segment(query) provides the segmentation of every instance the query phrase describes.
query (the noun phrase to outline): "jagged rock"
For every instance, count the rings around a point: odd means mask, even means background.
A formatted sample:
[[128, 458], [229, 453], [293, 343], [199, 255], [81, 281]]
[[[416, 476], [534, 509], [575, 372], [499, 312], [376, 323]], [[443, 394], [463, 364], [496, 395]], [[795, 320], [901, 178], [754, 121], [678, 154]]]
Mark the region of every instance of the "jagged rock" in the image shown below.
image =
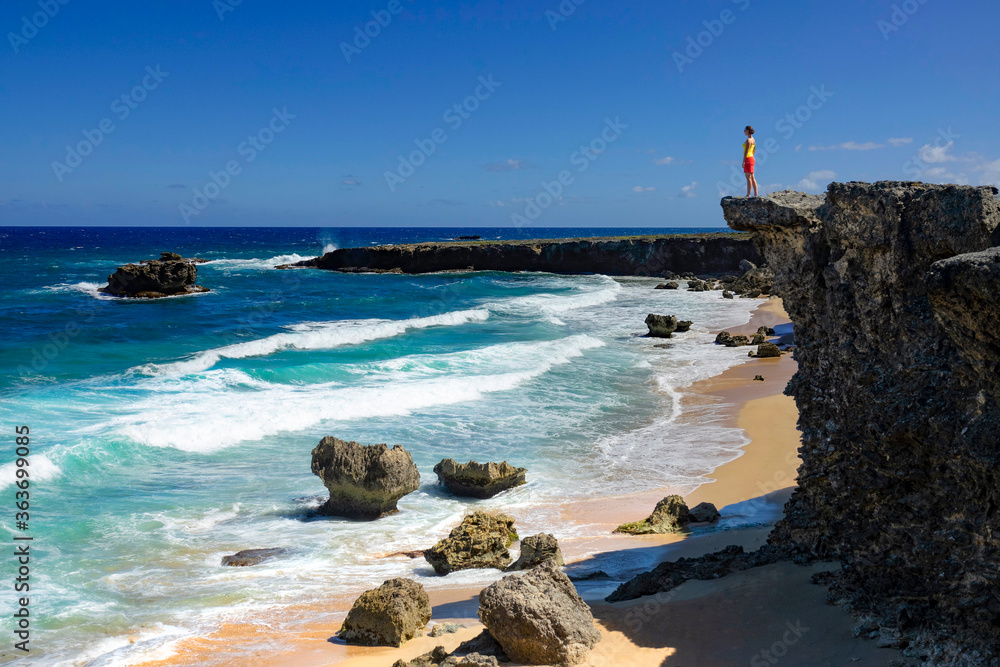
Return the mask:
[[757, 265], [745, 259], [744, 259], [739, 262], [739, 269], [741, 274], [745, 274], [750, 271], [757, 268]]
[[496, 657], [491, 656], [487, 656], [477, 653], [471, 653], [461, 658], [460, 658], [455, 667], [499, 667], [499, 663]]
[[495, 657], [500, 662], [510, 662], [510, 660], [499, 643], [490, 633], [488, 629], [484, 629], [480, 634], [473, 638], [462, 642], [451, 655], [458, 656], [476, 654]]
[[755, 375], [753, 379], [756, 381], [763, 381], [765, 380], [764, 376], [757, 374], [759, 375]]
[[727, 289], [725, 291], [724, 289], [722, 296], [727, 299], [733, 299], [735, 294]]
[[765, 326], [760, 326], [756, 333], [761, 334], [767, 336], [772, 336], [776, 334], [775, 330], [773, 328]]
[[763, 342], [758, 345], [756, 352], [751, 351], [750, 356], [758, 358], [764, 358], [781, 357], [781, 350], [775, 343]]
[[766, 342], [766, 336], [758, 332], [752, 337], [750, 345], [759, 345]]
[[480, 592], [479, 618], [513, 661], [533, 665], [574, 665], [583, 662], [590, 651], [601, 639], [590, 609], [577, 593], [573, 584], [553, 561], [548, 561], [522, 575], [509, 575]]
[[508, 571], [527, 570], [549, 560], [554, 560], [558, 566], [564, 565], [563, 557], [556, 538], [551, 534], [538, 534], [524, 538], [521, 542], [519, 558], [507, 568]]
[[397, 445], [390, 450], [386, 444], [365, 446], [353, 441], [344, 441], [327, 435], [312, 452], [312, 472], [321, 478], [330, 493], [330, 498], [320, 509], [321, 513], [357, 519], [373, 520], [397, 510], [397, 500], [419, 488], [420, 476], [409, 452]]
[[707, 502], [703, 502], [690, 509], [689, 517], [692, 522], [715, 522], [720, 518], [720, 514], [714, 504]]
[[409, 661], [397, 660], [392, 667], [451, 667], [458, 661], [451, 659], [446, 649], [442, 646], [437, 646], [431, 651], [421, 655]]
[[431, 608], [427, 593], [420, 584], [409, 579], [396, 578], [385, 581], [380, 587], [365, 592], [355, 601], [339, 633], [340, 638], [349, 643], [370, 646], [399, 646], [415, 636], [424, 628], [431, 618]]
[[256, 549], [242, 550], [232, 555], [225, 556], [220, 560], [223, 566], [241, 567], [252, 566], [260, 563], [265, 560], [286, 554], [288, 550], [284, 548], [266, 548], [262, 549]]
[[659, 534], [677, 532], [684, 529], [690, 521], [689, 511], [682, 497], [678, 495], [671, 495], [659, 501], [652, 513], [647, 519], [637, 522], [622, 524], [612, 532], [638, 535], [645, 534]]
[[191, 262], [182, 259], [178, 254], [164, 252], [159, 260], [150, 260], [137, 264], [129, 264], [118, 267], [115, 273], [108, 276], [108, 285], [98, 291], [117, 296], [143, 298], [157, 298], [210, 291], [195, 284], [197, 277], [197, 267]]
[[[900, 631], [913, 655], [955, 656], [953, 664], [987, 664], [1000, 658], [1000, 540], [1000, 471], [997, 434], [1000, 430], [1000, 266], [1000, 202], [996, 188], [897, 182], [831, 184], [825, 197], [783, 191], [762, 199], [724, 198], [724, 214], [731, 227], [750, 232], [775, 271], [774, 288], [795, 325], [797, 372], [786, 390], [798, 403], [801, 433], [799, 483], [768, 542], [791, 558], [840, 560], [845, 567], [830, 592], [853, 612]], [[978, 656], [966, 663], [959, 655]]]
[[675, 281], [669, 281], [663, 284], [663, 289], [674, 290], [679, 289], [679, 283]]
[[723, 345], [727, 347], [735, 347], [750, 345], [750, 340], [747, 336], [741, 335], [734, 335], [722, 330], [717, 336], [714, 343]]
[[452, 634], [466, 627], [465, 625], [457, 623], [438, 623], [433, 626], [428, 634], [429, 636], [435, 638], [447, 634]]
[[519, 468], [512, 466], [505, 461], [501, 463], [490, 462], [483, 464], [473, 461], [461, 465], [452, 459], [447, 458], [438, 463], [433, 470], [437, 474], [439, 482], [455, 495], [483, 499], [490, 498], [505, 490], [525, 484], [526, 468]]
[[424, 553], [425, 558], [439, 575], [446, 575], [451, 572], [466, 569], [493, 568], [504, 570], [512, 561], [508, 548], [518, 537], [514, 528], [514, 518], [504, 514], [478, 511], [464, 518], [460, 525], [451, 531], [449, 537], [440, 541]]
[[673, 332], [677, 329], [678, 321], [675, 316], [648, 314], [645, 321], [649, 331], [648, 336], [653, 337], [671, 338]]
[[681, 333], [689, 331], [691, 326], [693, 325], [693, 321], [687, 321], [679, 320], [677, 323], [676, 332]]

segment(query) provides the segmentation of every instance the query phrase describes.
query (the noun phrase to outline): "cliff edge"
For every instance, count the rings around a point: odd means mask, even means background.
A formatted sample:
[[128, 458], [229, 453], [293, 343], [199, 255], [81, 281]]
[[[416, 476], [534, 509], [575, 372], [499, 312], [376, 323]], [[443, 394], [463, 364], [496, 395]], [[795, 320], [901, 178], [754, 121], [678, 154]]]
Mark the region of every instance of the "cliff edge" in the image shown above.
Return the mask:
[[798, 404], [802, 462], [796, 489], [766, 547], [798, 560], [837, 559], [845, 566], [833, 585], [831, 597], [911, 644], [911, 655], [934, 664], [991, 664], [1000, 654], [1000, 246], [1000, 199], [995, 188], [899, 182], [831, 183], [825, 197], [785, 191], [763, 198], [724, 198], [721, 205], [731, 228], [749, 232], [775, 273], [774, 293], [780, 295], [796, 329], [798, 371], [786, 390]]

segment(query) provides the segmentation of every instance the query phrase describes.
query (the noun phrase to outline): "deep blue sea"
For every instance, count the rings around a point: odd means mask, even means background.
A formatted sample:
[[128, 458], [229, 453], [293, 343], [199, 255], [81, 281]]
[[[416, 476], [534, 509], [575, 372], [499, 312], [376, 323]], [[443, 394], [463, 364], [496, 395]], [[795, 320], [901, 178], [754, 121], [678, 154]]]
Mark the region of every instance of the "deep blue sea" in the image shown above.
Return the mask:
[[[351, 275], [311, 270], [277, 271], [273, 267], [339, 247], [449, 239], [464, 233], [491, 238], [547, 238], [707, 230], [591, 229], [381, 229], [53, 228], [0, 228], [0, 310], [3, 315], [0, 462], [0, 522], [9, 535], [25, 534], [14, 526], [15, 424], [30, 426], [33, 664], [126, 665], [169, 655], [176, 641], [231, 620], [280, 619], [284, 607], [355, 594], [391, 576], [414, 576], [427, 586], [488, 583], [501, 573], [469, 570], [437, 579], [423, 560], [377, 559], [378, 554], [430, 547], [475, 506], [512, 512], [522, 535], [551, 531], [561, 540], [589, 537], [595, 528], [561, 520], [558, 504], [573, 498], [615, 495], [669, 486], [690, 490], [720, 464], [737, 456], [746, 438], [707, 410], [694, 419], [681, 413], [679, 400], [688, 385], [746, 360], [745, 350], [715, 346], [712, 331], [747, 323], [756, 301], [722, 299], [719, 292], [653, 290], [656, 279], [532, 273], [461, 272], [426, 275]], [[325, 434], [366, 443], [400, 444], [410, 451], [422, 473], [422, 488], [400, 501], [400, 513], [369, 524], [316, 516], [326, 490], [310, 470], [310, 451]], [[209, 260], [197, 270], [209, 293], [149, 301], [120, 299], [97, 293], [118, 265], [158, 256], [164, 250]], [[452, 498], [439, 491], [431, 468], [443, 458], [509, 461], [529, 469], [527, 485], [484, 502]], [[647, 312], [675, 314], [695, 322], [692, 332], [674, 337], [668, 349], [643, 336]], [[250, 568], [222, 568], [220, 558], [243, 548], [290, 547], [290, 555]], [[13, 628], [7, 594], [1, 631], [8, 638]], [[14, 563], [5, 557], [2, 576], [12, 579]]]

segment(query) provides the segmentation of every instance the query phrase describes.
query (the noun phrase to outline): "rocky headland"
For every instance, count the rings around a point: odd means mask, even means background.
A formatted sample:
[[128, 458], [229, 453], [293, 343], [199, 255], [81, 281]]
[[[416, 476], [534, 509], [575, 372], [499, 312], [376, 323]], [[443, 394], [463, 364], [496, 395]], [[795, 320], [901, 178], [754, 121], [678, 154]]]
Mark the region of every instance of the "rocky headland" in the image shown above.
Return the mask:
[[462, 241], [391, 245], [337, 249], [318, 257], [277, 268], [315, 268], [347, 272], [392, 272], [412, 274], [456, 270], [534, 271], [571, 274], [590, 273], [624, 276], [659, 276], [671, 272], [691, 272], [705, 275], [730, 273], [744, 260], [754, 263], [763, 263], [748, 235], [727, 233], [561, 239], [553, 240]]
[[1000, 199], [995, 188], [899, 182], [859, 183], [833, 183], [824, 197], [784, 191], [764, 198], [724, 198], [721, 204], [730, 227], [751, 233], [774, 273], [773, 287], [795, 324], [797, 373], [786, 389], [798, 406], [802, 442], [798, 486], [764, 548], [750, 554], [737, 547], [702, 558], [663, 564], [619, 588], [610, 599], [623, 600], [673, 588], [688, 578], [710, 578], [783, 559], [803, 563], [830, 559], [843, 565], [816, 580], [830, 586], [830, 597], [861, 620], [855, 635], [877, 638], [880, 646], [900, 647], [911, 660], [934, 665], [996, 665], [1000, 657], [1000, 427]]

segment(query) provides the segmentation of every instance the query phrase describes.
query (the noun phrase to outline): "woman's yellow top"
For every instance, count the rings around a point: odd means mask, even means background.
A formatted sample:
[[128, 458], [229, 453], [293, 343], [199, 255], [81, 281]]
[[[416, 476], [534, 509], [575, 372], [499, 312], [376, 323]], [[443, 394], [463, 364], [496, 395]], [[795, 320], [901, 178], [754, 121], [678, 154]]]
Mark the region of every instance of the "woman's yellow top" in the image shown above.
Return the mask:
[[750, 141], [752, 140], [748, 139], [743, 143], [744, 153], [744, 157], [754, 157], [755, 141]]

